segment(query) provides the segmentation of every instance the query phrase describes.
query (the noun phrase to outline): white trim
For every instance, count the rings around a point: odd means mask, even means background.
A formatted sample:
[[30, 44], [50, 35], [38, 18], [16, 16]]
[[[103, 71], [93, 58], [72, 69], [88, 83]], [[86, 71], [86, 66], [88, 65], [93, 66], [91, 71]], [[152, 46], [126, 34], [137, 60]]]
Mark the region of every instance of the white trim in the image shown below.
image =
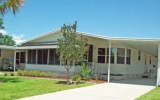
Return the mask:
[[108, 65], [108, 80], [107, 80], [109, 84], [110, 80], [110, 64], [111, 52], [111, 42], [109, 40], [109, 52]]
[[55, 29], [57, 30], [50, 31], [44, 34], [38, 36], [25, 41], [19, 44], [23, 44], [28, 42], [42, 37], [45, 36], [55, 33], [61, 30], [59, 29]]
[[160, 82], [160, 44], [159, 42], [158, 49], [158, 60], [157, 73], [157, 83], [156, 85], [157, 87]]
[[16, 50], [14, 50], [14, 71], [15, 73], [16, 65]]

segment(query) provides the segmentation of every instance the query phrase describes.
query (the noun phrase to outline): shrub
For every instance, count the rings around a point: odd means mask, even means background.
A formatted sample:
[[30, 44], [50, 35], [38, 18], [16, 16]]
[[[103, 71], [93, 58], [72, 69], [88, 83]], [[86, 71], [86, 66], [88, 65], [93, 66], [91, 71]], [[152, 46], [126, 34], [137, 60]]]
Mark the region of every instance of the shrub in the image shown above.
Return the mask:
[[23, 70], [18, 70], [17, 73], [18, 76], [22, 76], [23, 74]]
[[7, 73], [4, 73], [4, 76], [7, 76]]
[[23, 72], [23, 76], [28, 76], [29, 74], [29, 70], [24, 70]]
[[52, 72], [48, 72], [50, 71], [46, 72], [47, 76], [48, 77], [52, 77]]
[[89, 80], [90, 79], [90, 75], [89, 74], [91, 71], [92, 70], [88, 68], [88, 65], [87, 67], [84, 63], [80, 66], [81, 78], [85, 80]]
[[72, 76], [72, 81], [76, 81], [81, 77], [79, 75], [76, 75]]
[[41, 71], [35, 70], [29, 70], [28, 75], [29, 76], [31, 76], [36, 77], [40, 75]]
[[39, 77], [46, 77], [47, 76], [46, 72], [40, 72]]
[[11, 71], [10, 76], [15, 76], [15, 74], [16, 73], [12, 72]]
[[59, 76], [59, 74], [57, 73], [52, 73], [52, 77], [54, 78], [58, 78]]

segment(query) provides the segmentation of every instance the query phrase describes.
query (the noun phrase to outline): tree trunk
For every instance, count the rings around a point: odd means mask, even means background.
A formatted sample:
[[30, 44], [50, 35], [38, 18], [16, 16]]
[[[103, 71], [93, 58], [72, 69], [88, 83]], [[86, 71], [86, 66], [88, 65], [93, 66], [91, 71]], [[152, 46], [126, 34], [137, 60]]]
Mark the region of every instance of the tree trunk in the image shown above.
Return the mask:
[[69, 79], [69, 70], [67, 68], [67, 85], [69, 85], [70, 84]]

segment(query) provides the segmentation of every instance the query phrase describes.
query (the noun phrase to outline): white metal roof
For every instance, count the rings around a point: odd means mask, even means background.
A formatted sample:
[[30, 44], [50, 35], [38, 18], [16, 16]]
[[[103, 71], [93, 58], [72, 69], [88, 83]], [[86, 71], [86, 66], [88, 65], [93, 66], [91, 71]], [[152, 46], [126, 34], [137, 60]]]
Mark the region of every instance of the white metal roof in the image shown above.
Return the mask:
[[16, 50], [16, 47], [14, 46], [12, 46], [0, 45], [0, 49], [5, 49], [12, 50]]
[[[99, 35], [89, 33], [83, 32], [78, 31], [77, 33], [79, 34], [83, 34], [83, 35], [97, 38], [111, 40], [121, 40], [136, 41], [156, 41], [160, 42], [160, 38], [138, 38], [124, 37], [110, 37]], [[57, 29], [46, 33], [33, 38], [25, 41], [20, 44], [23, 44], [31, 41], [42, 37], [45, 36], [56, 33], [57, 32], [61, 30], [59, 29]]]
[[[79, 34], [83, 34], [81, 35], [97, 38], [102, 39], [113, 42], [114, 43], [120, 44], [126, 46], [126, 47], [130, 47], [134, 48], [138, 50], [140, 50], [155, 56], [158, 54], [158, 43], [160, 42], [160, 38], [130, 38], [126, 37], [128, 38], [124, 37], [109, 37], [100, 35], [90, 34], [91, 33], [79, 32], [80, 31], [76, 32]], [[42, 37], [45, 36], [52, 34], [53, 34], [60, 31], [60, 29], [56, 29], [58, 30], [51, 31], [39, 36], [35, 37], [24, 42], [21, 44], [29, 42], [31, 41]]]

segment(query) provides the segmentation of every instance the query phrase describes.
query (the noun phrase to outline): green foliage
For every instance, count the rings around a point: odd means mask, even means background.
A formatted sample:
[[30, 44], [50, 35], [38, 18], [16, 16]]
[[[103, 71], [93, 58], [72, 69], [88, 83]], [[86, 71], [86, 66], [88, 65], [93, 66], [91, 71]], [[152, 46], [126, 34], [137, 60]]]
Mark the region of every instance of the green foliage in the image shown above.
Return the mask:
[[79, 75], [76, 75], [72, 76], [72, 81], [76, 81], [81, 77]]
[[90, 68], [83, 63], [79, 68], [80, 68], [81, 76], [81, 78], [85, 80], [89, 80], [91, 78], [89, 74], [91, 71], [91, 69], [88, 69]]
[[12, 36], [6, 35], [2, 35], [0, 39], [0, 45], [7, 45], [12, 46], [16, 44], [16, 42], [14, 41]]
[[4, 73], [4, 76], [7, 76], [8, 74], [9, 73]]
[[18, 76], [25, 76], [38, 77], [46, 77], [55, 78], [59, 77], [59, 74], [54, 72], [54, 73], [48, 71], [48, 72], [41, 71], [37, 70], [18, 70], [17, 73]]
[[29, 70], [28, 72], [28, 76], [36, 77], [40, 76], [41, 71], [37, 70]]
[[22, 76], [23, 74], [23, 70], [17, 70], [17, 74], [18, 76]]
[[52, 73], [52, 77], [54, 78], [58, 78], [59, 76], [59, 74], [57, 73]]
[[25, 2], [25, 0], [0, 0], [0, 15], [3, 16], [8, 12], [10, 11], [15, 15], [24, 4]]
[[11, 71], [10, 76], [15, 76], [15, 74], [16, 73], [12, 72]]
[[40, 72], [39, 77], [46, 77], [47, 76], [46, 72]]
[[67, 72], [67, 82], [69, 78], [69, 71], [73, 66], [76, 63], [83, 61], [85, 53], [88, 51], [89, 47], [87, 44], [88, 40], [81, 35], [83, 34], [79, 35], [78, 35], [77, 31], [76, 33], [76, 29], [77, 25], [76, 27], [77, 22], [76, 22], [72, 25], [66, 25], [64, 24], [62, 28], [61, 26], [61, 31], [63, 34], [59, 40], [58, 38], [58, 46], [56, 50], [57, 54], [61, 54], [59, 55], [60, 59], [60, 60], [62, 64], [62, 66], [63, 64]]

